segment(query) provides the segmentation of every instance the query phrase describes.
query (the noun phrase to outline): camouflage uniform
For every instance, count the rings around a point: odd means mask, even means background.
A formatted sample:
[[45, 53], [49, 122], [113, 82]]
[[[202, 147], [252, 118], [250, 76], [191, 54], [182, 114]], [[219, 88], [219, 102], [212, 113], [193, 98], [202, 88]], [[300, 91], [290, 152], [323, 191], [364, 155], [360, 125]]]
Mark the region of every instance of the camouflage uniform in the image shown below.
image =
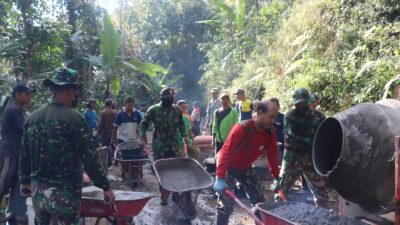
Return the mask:
[[168, 108], [161, 107], [161, 103], [151, 106], [146, 113], [144, 118], [140, 125], [140, 129], [141, 137], [145, 138], [147, 130], [151, 121], [152, 121], [154, 125], [154, 129], [152, 145], [153, 155], [155, 160], [159, 159], [166, 158], [181, 156], [177, 135], [178, 129], [186, 138], [186, 134], [182, 114], [180, 110], [177, 106], [173, 105]]
[[[24, 125], [25, 131], [23, 138], [23, 148], [21, 153], [20, 174], [20, 178], [21, 184], [32, 184], [33, 207], [35, 212], [35, 219], [38, 224], [49, 224], [50, 220], [59, 224], [79, 224], [79, 209], [82, 186], [82, 180], [83, 168], [87, 172], [92, 179], [95, 185], [109, 191], [110, 185], [105, 172], [100, 165], [93, 136], [84, 119], [83, 115], [71, 108], [63, 106], [61, 103], [52, 102], [33, 112]], [[61, 82], [72, 84], [76, 83], [77, 75], [75, 71], [65, 69], [58, 72], [52, 80], [44, 81], [45, 85], [51, 82], [58, 86]]]
[[286, 152], [282, 165], [281, 171], [282, 175], [281, 188], [284, 195], [287, 195], [294, 183], [299, 177], [300, 175], [304, 174], [310, 187], [311, 188], [315, 198], [323, 200], [327, 200], [327, 192], [325, 180], [317, 174], [314, 168], [312, 160], [312, 150], [313, 140], [318, 127], [325, 118], [324, 114], [316, 110], [311, 109], [304, 114], [299, 113], [295, 109], [290, 111], [286, 114], [284, 123]]
[[[238, 182], [246, 193], [248, 199], [253, 207], [258, 203], [265, 202], [265, 198], [263, 194], [265, 191], [260, 179], [251, 168], [249, 168], [243, 171], [229, 169], [225, 178], [229, 190], [233, 192]], [[224, 192], [220, 193], [222, 194], [218, 194], [217, 205], [217, 220], [216, 225], [223, 224], [228, 224], [229, 218], [233, 211], [233, 208], [235, 204], [234, 200], [230, 197]], [[260, 217], [258, 210], [254, 212], [260, 219]]]
[[[163, 107], [161, 102], [149, 108], [145, 115], [145, 116], [140, 125], [140, 134], [141, 138], [146, 139], [146, 132], [151, 121], [154, 125], [154, 130], [152, 144], [153, 157], [155, 161], [156, 160], [166, 158], [180, 157], [183, 156], [178, 143], [177, 132], [181, 132], [183, 138], [187, 137], [184, 124], [183, 117], [181, 111], [178, 106], [172, 105], [167, 107]], [[161, 204], [163, 205], [167, 204], [167, 200], [170, 192], [164, 189], [160, 185], [161, 199]], [[164, 88], [160, 93], [162, 97], [166, 95], [173, 96], [174, 92], [172, 88]], [[185, 194], [191, 194], [189, 192]], [[174, 193], [175, 196], [178, 193]], [[172, 102], [173, 98], [170, 99]]]

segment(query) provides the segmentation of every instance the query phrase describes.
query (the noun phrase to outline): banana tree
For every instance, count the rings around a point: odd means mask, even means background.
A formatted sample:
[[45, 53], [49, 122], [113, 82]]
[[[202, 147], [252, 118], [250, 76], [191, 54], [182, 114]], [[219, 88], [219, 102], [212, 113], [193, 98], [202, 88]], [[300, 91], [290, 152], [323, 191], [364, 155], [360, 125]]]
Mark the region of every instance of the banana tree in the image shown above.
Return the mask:
[[126, 59], [121, 58], [118, 54], [118, 51], [121, 45], [121, 34], [117, 31], [115, 29], [110, 16], [106, 12], [103, 19], [104, 28], [99, 35], [101, 56], [88, 55], [87, 59], [94, 65], [98, 66], [104, 72], [106, 80], [106, 89], [104, 95], [105, 98], [108, 98], [110, 93], [117, 96], [121, 88], [121, 76], [117, 74], [117, 70], [122, 69], [126, 67], [130, 68], [145, 74], [150, 77], [154, 77], [160, 73], [164, 75], [168, 74], [169, 71], [158, 65], [146, 62], [142, 62], [138, 60]]
[[216, 6], [220, 12], [226, 16], [230, 21], [231, 22], [235, 24], [235, 27], [237, 32], [241, 32], [243, 31], [246, 20], [246, 11], [248, 7], [248, 5], [247, 0], [237, 0], [235, 5], [237, 6], [233, 7], [232, 7], [223, 0], [211, 0], [212, 4]]

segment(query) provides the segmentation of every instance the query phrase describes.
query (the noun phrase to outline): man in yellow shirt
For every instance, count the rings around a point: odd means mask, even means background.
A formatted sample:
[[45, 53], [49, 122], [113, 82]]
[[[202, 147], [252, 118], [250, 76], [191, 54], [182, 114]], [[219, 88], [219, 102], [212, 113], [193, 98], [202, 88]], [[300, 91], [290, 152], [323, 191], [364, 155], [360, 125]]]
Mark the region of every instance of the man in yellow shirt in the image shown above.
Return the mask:
[[236, 104], [236, 109], [239, 113], [239, 121], [248, 120], [252, 119], [252, 105], [251, 101], [247, 99], [245, 94], [245, 90], [241, 88], [240, 88], [233, 94], [237, 96], [236, 97], [238, 101]]

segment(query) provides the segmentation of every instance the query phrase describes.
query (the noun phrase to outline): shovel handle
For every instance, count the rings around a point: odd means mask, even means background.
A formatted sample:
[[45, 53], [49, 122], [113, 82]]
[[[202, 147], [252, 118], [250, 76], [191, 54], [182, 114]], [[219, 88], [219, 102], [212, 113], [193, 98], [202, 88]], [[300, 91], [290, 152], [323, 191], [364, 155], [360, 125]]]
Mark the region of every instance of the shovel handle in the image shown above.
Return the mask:
[[186, 140], [184, 140], [184, 155], [187, 159], [189, 157], [188, 154], [188, 144]]
[[154, 165], [154, 159], [148, 147], [146, 146], [144, 146], [143, 150], [145, 151], [149, 158], [152, 164]]
[[277, 191], [276, 191], [280, 198], [283, 202], [286, 202], [286, 198], [283, 193], [279, 188]]
[[233, 192], [227, 189], [225, 189], [224, 192], [238, 204], [238, 206], [246, 211], [247, 214], [251, 216], [257, 225], [264, 225], [264, 223], [253, 213], [251, 209], [250, 209], [241, 201], [240, 200]]

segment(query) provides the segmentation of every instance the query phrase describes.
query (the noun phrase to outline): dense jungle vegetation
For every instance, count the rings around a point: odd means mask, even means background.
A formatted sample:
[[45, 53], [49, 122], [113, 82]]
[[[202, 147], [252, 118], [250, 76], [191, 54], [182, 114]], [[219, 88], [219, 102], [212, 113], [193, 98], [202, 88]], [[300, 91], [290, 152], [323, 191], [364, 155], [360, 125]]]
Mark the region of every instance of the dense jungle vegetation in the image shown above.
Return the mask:
[[67, 66], [79, 71], [81, 81], [88, 91], [89, 97], [101, 101], [112, 96], [120, 101], [128, 95], [133, 96], [139, 104], [145, 107], [157, 101], [159, 90], [166, 85], [177, 88], [177, 98], [200, 101], [204, 105], [209, 96], [209, 90], [214, 87], [231, 92], [239, 87], [245, 88], [251, 99], [277, 97], [282, 100], [284, 109], [289, 109], [292, 90], [304, 86], [321, 97], [321, 110], [331, 114], [346, 109], [355, 104], [391, 97], [398, 97], [397, 89], [400, 76], [400, 1], [394, 0], [118, 0], [112, 10], [101, 8], [96, 0], [0, 0], [0, 53], [1, 95], [8, 95], [15, 83], [22, 80], [34, 83], [40, 91], [35, 96], [34, 107], [48, 101], [47, 91], [41, 89], [40, 82], [59, 66]]

